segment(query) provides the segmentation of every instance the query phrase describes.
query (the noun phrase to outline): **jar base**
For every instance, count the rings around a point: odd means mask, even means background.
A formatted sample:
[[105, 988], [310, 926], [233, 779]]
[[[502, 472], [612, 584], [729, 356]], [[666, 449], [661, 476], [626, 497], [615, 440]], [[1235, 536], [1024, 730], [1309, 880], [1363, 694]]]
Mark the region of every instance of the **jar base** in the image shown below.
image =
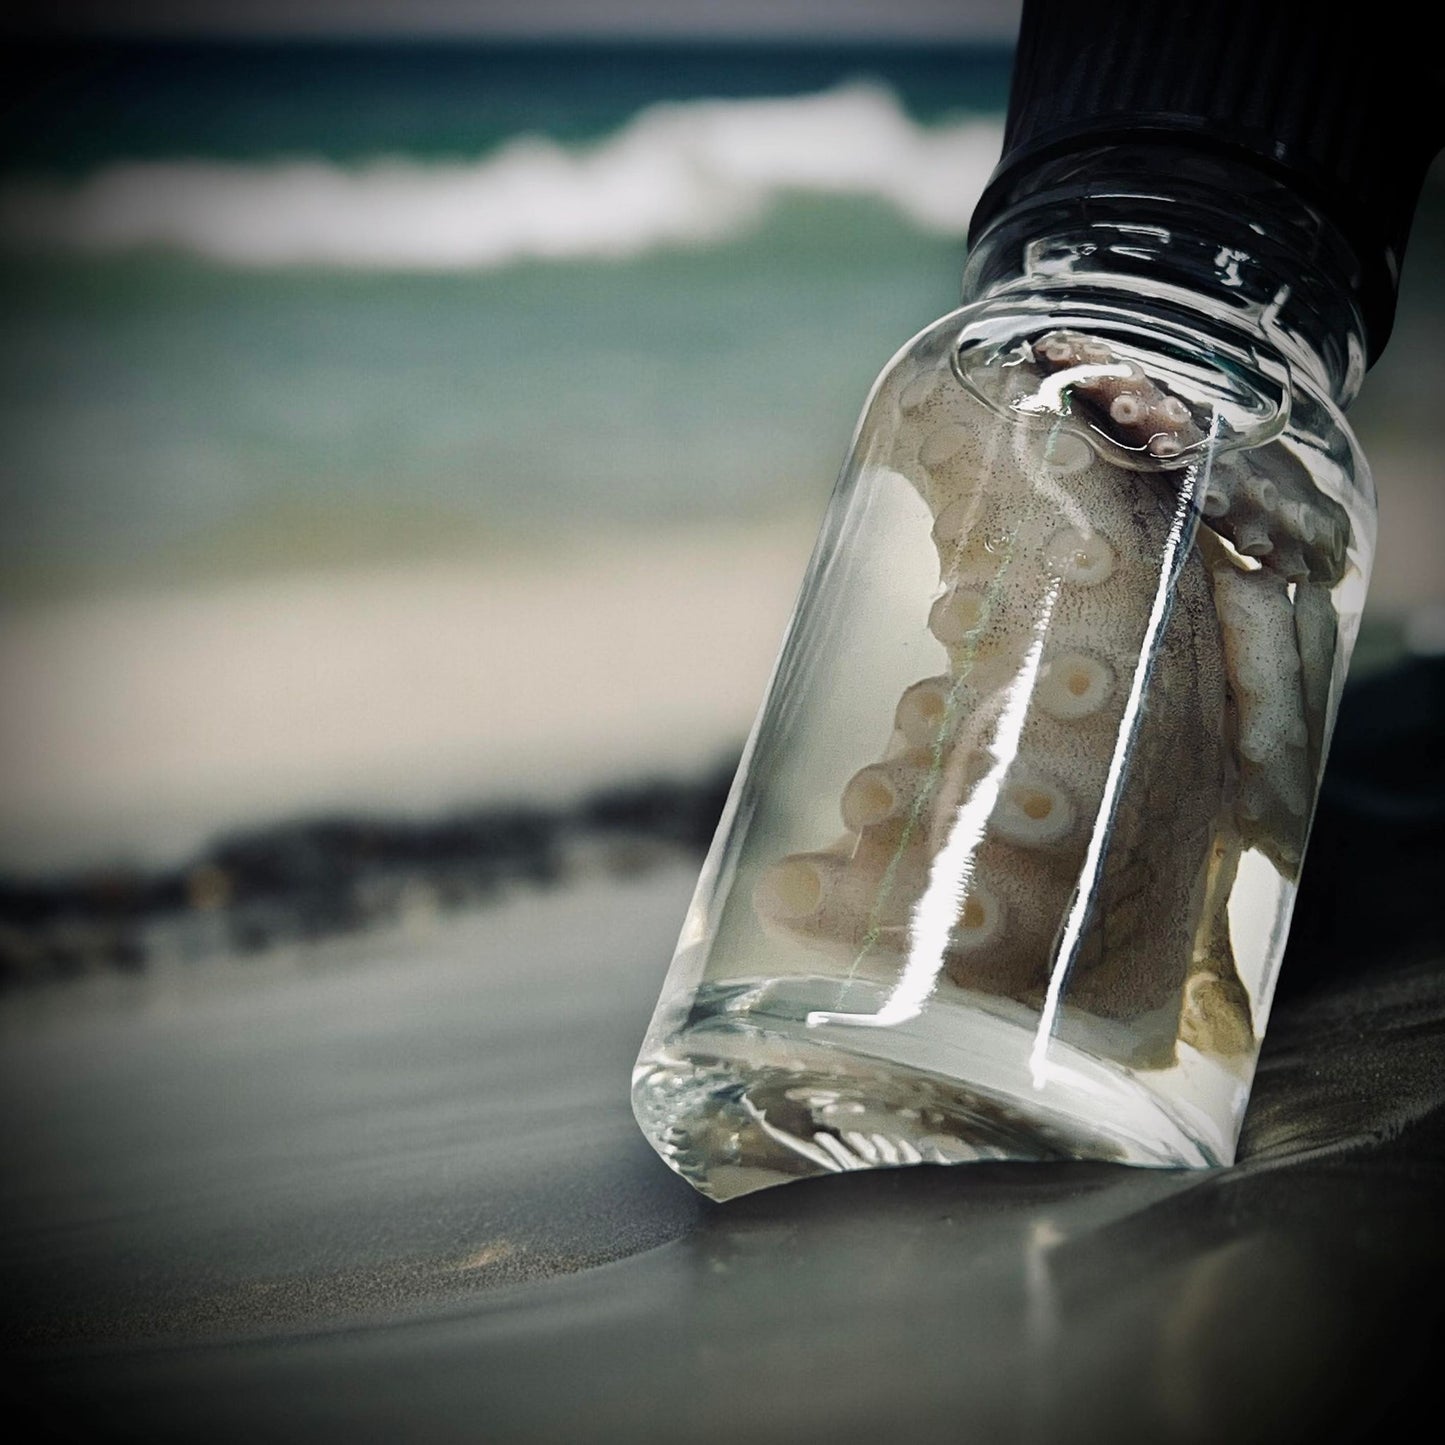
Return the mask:
[[[792, 977], [709, 986], [701, 990], [682, 1028], [643, 1055], [634, 1074], [633, 1105], [639, 1124], [664, 1161], [705, 1196], [720, 1201], [808, 1176], [861, 1169], [1001, 1160], [1091, 1159], [1154, 1167], [1207, 1167], [1232, 1161], [1232, 1144], [1204, 1114], [1191, 1118], [1170, 1099], [1169, 1077], [1182, 1069], [1137, 1070], [1055, 1037], [1049, 1041], [1043, 1079], [1029, 1067], [1039, 1016], [1018, 1005], [957, 990], [935, 997], [914, 1018], [874, 1028], [861, 1021], [880, 1013], [887, 1001], [884, 988], [866, 981]], [[840, 991], [848, 1009], [840, 1018]]]

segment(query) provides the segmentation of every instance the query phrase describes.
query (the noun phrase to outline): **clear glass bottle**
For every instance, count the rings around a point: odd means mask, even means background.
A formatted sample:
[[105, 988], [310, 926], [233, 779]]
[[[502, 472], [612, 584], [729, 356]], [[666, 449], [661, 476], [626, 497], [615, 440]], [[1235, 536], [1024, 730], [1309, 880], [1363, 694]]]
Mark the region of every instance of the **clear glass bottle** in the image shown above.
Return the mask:
[[1221, 188], [1218, 162], [1181, 152], [1167, 201], [1140, 186], [1126, 147], [1043, 166], [1027, 198], [977, 241], [966, 272], [966, 304], [907, 343], [875, 384], [841, 475], [777, 665], [634, 1074], [633, 1103], [642, 1129], [670, 1167], [717, 1200], [807, 1174], [920, 1162], [1069, 1157], [1191, 1167], [1231, 1162], [1274, 985], [1339, 692], [1363, 604], [1375, 529], [1370, 474], [1342, 414], [1365, 370], [1362, 328], [1346, 279], [1349, 257], [1324, 221], [1279, 184], [1256, 177]]

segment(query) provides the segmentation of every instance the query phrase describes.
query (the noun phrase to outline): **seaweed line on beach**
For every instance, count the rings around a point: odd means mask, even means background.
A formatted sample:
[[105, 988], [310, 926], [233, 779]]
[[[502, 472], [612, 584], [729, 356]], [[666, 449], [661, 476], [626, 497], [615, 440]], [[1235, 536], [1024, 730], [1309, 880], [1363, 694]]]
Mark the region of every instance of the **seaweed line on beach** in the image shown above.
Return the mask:
[[274, 947], [364, 931], [412, 916], [463, 909], [498, 900], [519, 886], [548, 888], [589, 875], [627, 876], [703, 854], [712, 837], [738, 760], [733, 755], [695, 778], [647, 779], [597, 790], [568, 805], [506, 804], [476, 808], [429, 820], [345, 815], [298, 820], [222, 836], [190, 860], [163, 870], [111, 867], [49, 878], [0, 877], [0, 989], [34, 986], [98, 972], [142, 972], [162, 958], [190, 962], [220, 955], [257, 954]]
[[[353, 815], [302, 820], [226, 835], [183, 864], [163, 870], [115, 867], [66, 876], [0, 879], [0, 993], [90, 974], [142, 973], [155, 964], [252, 955], [497, 901], [522, 888], [549, 888], [592, 876], [621, 877], [700, 859], [713, 835], [737, 763], [732, 755], [693, 777], [643, 779], [595, 791], [568, 805], [518, 804], [479, 807], [428, 820]], [[1313, 992], [1346, 976], [1417, 964], [1445, 953], [1445, 918], [1436, 901], [1445, 844], [1445, 754], [1438, 742], [1445, 711], [1445, 656], [1415, 657], [1352, 682], [1343, 699], [1276, 998]]]

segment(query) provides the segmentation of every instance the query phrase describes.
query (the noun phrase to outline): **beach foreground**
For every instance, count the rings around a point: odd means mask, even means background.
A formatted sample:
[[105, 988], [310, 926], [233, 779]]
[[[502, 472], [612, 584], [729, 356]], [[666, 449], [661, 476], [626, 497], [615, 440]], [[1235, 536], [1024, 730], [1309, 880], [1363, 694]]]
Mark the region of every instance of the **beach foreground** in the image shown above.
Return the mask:
[[723, 1207], [706, 1205], [654, 1158], [628, 1112], [627, 1075], [693, 879], [690, 864], [538, 894], [436, 924], [124, 981], [0, 999], [0, 1136], [10, 1163], [0, 1205], [12, 1398], [69, 1437], [246, 1440], [872, 1440], [889, 1430], [911, 1439], [1257, 1441], [1343, 1439], [1424, 1397], [1424, 1350], [1440, 1317], [1437, 1183], [1445, 1147], [1438, 1066], [1445, 1000], [1439, 969], [1376, 968], [1284, 1003], [1271, 1023], [1238, 1168], [1181, 1172], [1089, 1164], [925, 1166], [797, 1183]]

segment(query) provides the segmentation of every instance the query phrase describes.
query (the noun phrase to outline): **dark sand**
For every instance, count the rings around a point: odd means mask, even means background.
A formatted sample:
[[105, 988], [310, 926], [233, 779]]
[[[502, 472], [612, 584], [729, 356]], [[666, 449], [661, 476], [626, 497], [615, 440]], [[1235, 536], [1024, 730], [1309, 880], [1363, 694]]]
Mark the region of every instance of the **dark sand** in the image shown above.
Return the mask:
[[[696, 863], [676, 862], [629, 879], [610, 872], [470, 912], [411, 914], [370, 933], [11, 992], [0, 1003], [0, 1251], [5, 1359], [16, 1407], [37, 1410], [64, 1439], [442, 1441], [1327, 1441], [1392, 1437], [1430, 1386], [1445, 1270], [1445, 993], [1436, 910], [1387, 840], [1439, 848], [1439, 815], [1389, 821], [1390, 769], [1417, 779], [1396, 741], [1375, 739], [1352, 774], [1347, 732], [1335, 800], [1321, 821], [1318, 893], [1302, 895], [1300, 933], [1311, 953], [1290, 959], [1251, 1106], [1240, 1165], [1227, 1171], [1174, 1173], [1098, 1165], [994, 1165], [850, 1175], [793, 1185], [721, 1207], [705, 1204], [658, 1162], [630, 1119], [627, 1078], [691, 889]], [[1370, 908], [1399, 921], [1373, 954], [1344, 925]], [[1400, 874], [1417, 901], [1398, 909], [1387, 883]]]

